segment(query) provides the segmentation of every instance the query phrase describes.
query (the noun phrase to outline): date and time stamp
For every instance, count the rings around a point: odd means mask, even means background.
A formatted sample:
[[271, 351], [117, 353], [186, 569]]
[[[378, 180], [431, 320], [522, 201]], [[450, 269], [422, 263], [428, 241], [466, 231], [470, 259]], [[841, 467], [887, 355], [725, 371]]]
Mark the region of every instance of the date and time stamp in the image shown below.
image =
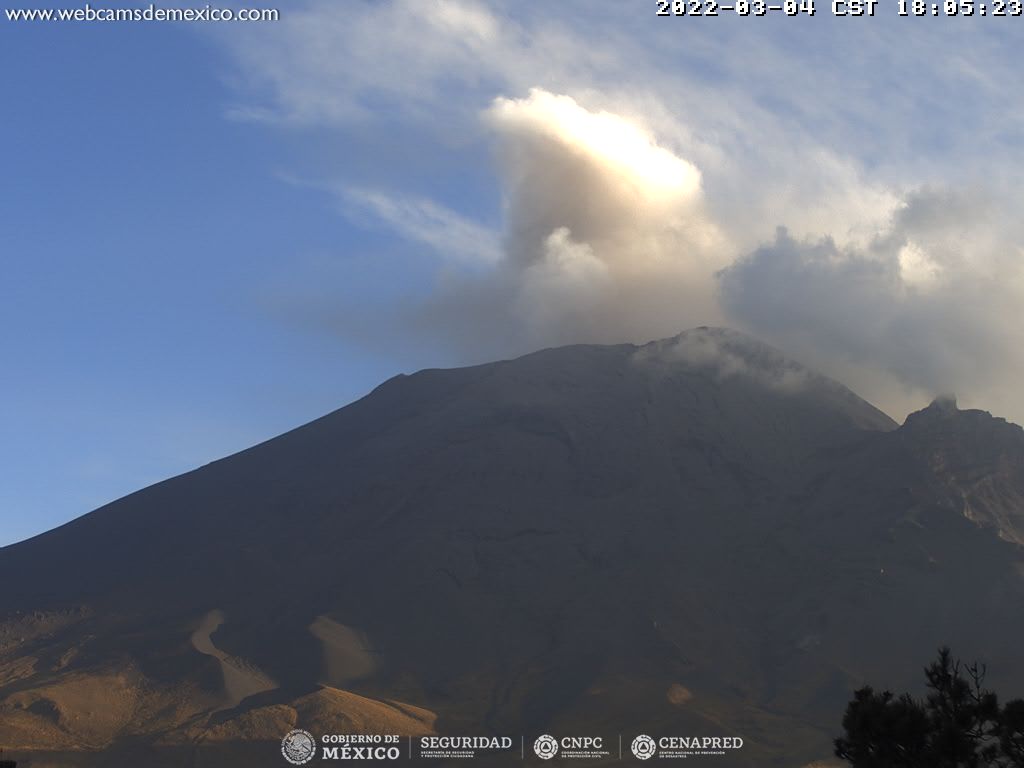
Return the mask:
[[[822, 11], [837, 16], [874, 16], [880, 12], [881, 0], [656, 0], [657, 16], [715, 16], [729, 14], [744, 16], [764, 16], [770, 14], [784, 14], [790, 16], [815, 15], [820, 4]], [[895, 0], [887, 0], [886, 7], [894, 5], [897, 15], [909, 17], [940, 16], [1021, 16], [1024, 12], [1024, 0]]]

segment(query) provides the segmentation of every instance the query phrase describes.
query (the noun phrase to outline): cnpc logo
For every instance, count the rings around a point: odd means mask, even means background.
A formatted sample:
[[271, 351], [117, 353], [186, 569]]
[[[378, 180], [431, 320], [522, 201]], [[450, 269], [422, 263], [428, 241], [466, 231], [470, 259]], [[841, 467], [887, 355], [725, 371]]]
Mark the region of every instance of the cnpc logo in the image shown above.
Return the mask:
[[546, 734], [537, 738], [534, 743], [534, 750], [536, 755], [544, 760], [548, 760], [556, 756], [558, 752], [558, 742], [553, 736]]
[[590, 753], [603, 750], [603, 737], [583, 736], [585, 737], [568, 736], [557, 739], [553, 736], [546, 734], [537, 738], [534, 744], [534, 753], [543, 760], [550, 760], [560, 753], [569, 756], [581, 756], [580, 753]]

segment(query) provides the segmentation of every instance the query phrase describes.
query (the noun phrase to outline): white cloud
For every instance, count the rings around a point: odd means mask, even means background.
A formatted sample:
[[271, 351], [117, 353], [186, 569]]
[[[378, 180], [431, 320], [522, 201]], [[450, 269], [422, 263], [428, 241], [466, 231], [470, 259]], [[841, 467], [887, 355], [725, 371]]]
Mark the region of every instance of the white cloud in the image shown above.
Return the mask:
[[905, 285], [912, 289], [925, 290], [935, 285], [941, 276], [941, 267], [915, 242], [908, 240], [898, 251], [897, 256], [900, 278]]
[[703, 371], [722, 381], [738, 377], [750, 379], [767, 388], [786, 394], [796, 394], [815, 384], [828, 386], [824, 379], [786, 357], [778, 351], [758, 341], [724, 328], [699, 327], [685, 332], [676, 337], [640, 347], [633, 358], [640, 365], [682, 365], [692, 370]]
[[487, 113], [491, 123], [505, 133], [552, 140], [589, 157], [612, 173], [619, 174], [626, 194], [643, 199], [645, 205], [651, 205], [664, 196], [670, 206], [674, 200], [689, 198], [698, 194], [700, 189], [700, 173], [694, 166], [657, 144], [649, 132], [634, 123], [608, 111], [588, 112], [569, 96], [553, 94], [535, 87], [525, 99], [497, 98]]
[[887, 405], [899, 402], [911, 391], [930, 396], [954, 390], [967, 404], [997, 407], [1017, 419], [1024, 417], [1024, 403], [1019, 401], [1018, 383], [1024, 371], [1024, 325], [1018, 308], [1024, 304], [1024, 261], [1020, 259], [1019, 234], [1000, 225], [990, 212], [997, 203], [930, 188], [911, 195], [869, 245], [841, 247], [829, 239], [795, 239], [782, 229], [773, 241], [738, 260], [721, 274], [723, 307], [731, 319], [811, 361], [841, 379], [859, 384], [861, 392]]
[[380, 114], [381, 107], [391, 106], [406, 114], [420, 110], [428, 113], [446, 102], [445, 90], [455, 84], [469, 87], [487, 74], [478, 64], [500, 35], [500, 21], [483, 8], [453, 0], [401, 0], [389, 3], [365, 2], [295, 4], [271, 30], [248, 29], [225, 39], [243, 66], [241, 75], [251, 88], [266, 95], [269, 102], [257, 113], [265, 118], [298, 123], [342, 122], [371, 119]]
[[485, 113], [485, 120], [497, 136], [505, 198], [510, 257], [527, 263], [537, 255], [542, 244], [558, 227], [566, 227], [576, 239], [590, 243], [601, 260], [625, 270], [640, 270], [657, 261], [693, 262], [707, 258], [721, 243], [721, 235], [703, 211], [700, 173], [696, 167], [659, 144], [645, 126], [606, 111], [589, 111], [570, 97], [534, 89], [523, 99], [498, 98]]
[[590, 322], [599, 310], [603, 295], [613, 284], [608, 265], [598, 258], [589, 244], [575, 242], [570, 231], [565, 227], [558, 227], [545, 240], [540, 259], [526, 266], [518, 278], [518, 293], [514, 315], [525, 320], [524, 331], [531, 337], [544, 338], [552, 329]]
[[470, 220], [447, 208], [429, 200], [394, 196], [378, 191], [359, 189], [345, 189], [339, 193], [350, 216], [358, 217], [361, 212], [367, 212], [387, 225], [407, 239], [427, 245], [441, 258], [454, 260], [472, 266], [493, 265], [502, 257], [499, 237], [490, 229]]
[[[931, 391], [958, 390], [963, 401], [982, 400], [1024, 417], [1024, 402], [1009, 392], [1020, 366], [1020, 232], [1011, 222], [1024, 199], [1015, 178], [1024, 159], [1024, 105], [994, 76], [1015, 53], [1015, 41], [994, 25], [918, 24], [883, 15], [859, 24], [833, 17], [742, 19], [726, 16], [704, 26], [655, 17], [628, 4], [606, 3], [588, 14], [569, 4], [397, 0], [393, 2], [309, 3], [295, 7], [280, 24], [254, 27], [224, 38], [239, 62], [240, 112], [289, 125], [326, 128], [350, 151], [376, 141], [389, 150], [357, 181], [335, 166], [324, 186], [351, 188], [349, 213], [370, 212], [402, 237], [426, 244], [455, 263], [477, 265], [470, 275], [444, 269], [436, 295], [420, 307], [383, 308], [379, 326], [435, 335], [457, 347], [459, 359], [481, 359], [565, 341], [643, 341], [699, 324], [740, 323], [872, 396], [897, 416]], [[496, 145], [504, 225], [500, 236], [474, 222], [496, 220], [493, 200], [469, 201], [458, 213], [436, 204], [422, 160], [440, 155], [479, 168], [486, 141]], [[377, 189], [401, 189], [402, 174], [415, 175], [417, 194], [383, 195]], [[772, 242], [776, 224], [788, 228]]]
[[[682, 326], [719, 320], [713, 296], [713, 273], [724, 264], [727, 242], [705, 210], [697, 167], [662, 146], [645, 126], [606, 111], [589, 111], [569, 97], [535, 89], [522, 99], [498, 98], [483, 116], [496, 137], [505, 207], [505, 255], [499, 270], [483, 280], [467, 279], [437, 299], [455, 307], [466, 301], [467, 312], [477, 311], [480, 293], [505, 305], [503, 337], [512, 352], [565, 342], [642, 339], [675, 333]], [[472, 339], [482, 353], [489, 342]], [[457, 326], [471, 326], [463, 316]]]

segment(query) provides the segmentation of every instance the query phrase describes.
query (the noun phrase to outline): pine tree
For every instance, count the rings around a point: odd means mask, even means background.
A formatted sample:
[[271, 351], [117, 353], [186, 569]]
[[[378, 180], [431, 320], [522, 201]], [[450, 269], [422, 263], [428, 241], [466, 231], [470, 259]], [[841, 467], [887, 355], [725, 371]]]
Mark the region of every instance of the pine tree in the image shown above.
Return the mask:
[[1012, 700], [1000, 709], [996, 694], [983, 687], [987, 669], [977, 662], [968, 665], [953, 659], [949, 648], [939, 648], [938, 658], [924, 669], [928, 692], [923, 702], [906, 693], [897, 697], [888, 690], [878, 694], [870, 685], [857, 690], [848, 705], [842, 721], [844, 735], [835, 740], [835, 754], [857, 768], [1024, 768], [1024, 700]]

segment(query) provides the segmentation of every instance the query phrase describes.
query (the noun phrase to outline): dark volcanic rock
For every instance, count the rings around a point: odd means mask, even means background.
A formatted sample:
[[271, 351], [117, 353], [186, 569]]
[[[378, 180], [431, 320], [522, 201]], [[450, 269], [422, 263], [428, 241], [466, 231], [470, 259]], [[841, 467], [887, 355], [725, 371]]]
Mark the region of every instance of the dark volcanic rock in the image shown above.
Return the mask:
[[393, 732], [740, 735], [747, 745], [723, 765], [791, 766], [827, 757], [850, 689], [866, 682], [909, 688], [940, 643], [989, 662], [993, 685], [1024, 694], [1017, 641], [1024, 626], [1021, 550], [1024, 439], [1018, 426], [942, 403], [911, 416], [902, 428], [841, 385], [792, 362], [770, 347], [728, 330], [703, 328], [643, 346], [578, 346], [541, 351], [513, 361], [396, 377], [356, 403], [259, 446], [132, 495], [0, 553], [0, 744], [31, 750], [125, 749], [158, 742], [172, 755], [183, 744], [228, 744], [280, 737], [291, 727]]

